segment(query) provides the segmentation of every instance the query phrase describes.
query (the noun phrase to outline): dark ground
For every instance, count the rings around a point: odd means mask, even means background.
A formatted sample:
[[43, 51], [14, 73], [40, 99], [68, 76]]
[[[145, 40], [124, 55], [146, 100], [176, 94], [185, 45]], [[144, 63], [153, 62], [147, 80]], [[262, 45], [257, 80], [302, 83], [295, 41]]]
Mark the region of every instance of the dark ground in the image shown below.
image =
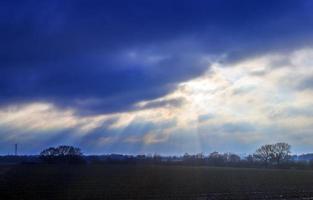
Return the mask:
[[250, 169], [195, 167], [173, 166], [119, 165], [106, 165], [102, 164], [82, 165], [43, 165], [36, 164], [30, 165], [1, 166], [0, 175], [0, 199], [29, 199], [33, 200], [56, 199], [143, 199], [256, 199], [313, 199], [313, 171], [287, 170]]

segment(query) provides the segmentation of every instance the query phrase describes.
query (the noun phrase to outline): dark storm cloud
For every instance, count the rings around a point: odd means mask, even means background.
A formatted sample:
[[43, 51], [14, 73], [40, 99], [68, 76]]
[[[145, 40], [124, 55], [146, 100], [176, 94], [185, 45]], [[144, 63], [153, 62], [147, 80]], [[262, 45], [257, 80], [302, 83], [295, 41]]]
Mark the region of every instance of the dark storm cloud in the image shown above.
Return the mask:
[[8, 1], [0, 2], [0, 104], [4, 105], [21, 102], [42, 101], [51, 102], [62, 107], [73, 107], [83, 114], [115, 112], [135, 109], [133, 105], [139, 101], [157, 98], [173, 90], [178, 83], [200, 75], [206, 70], [209, 64], [206, 56], [227, 54], [227, 60], [235, 60], [269, 51], [288, 50], [312, 43], [313, 25], [313, 2], [308, 0], [300, 1], [256, 1], [252, 0], [236, 1], [217, 0], [209, 1], [165, 0], [151, 1], [139, 0], [85, 1], [81, 0], [73, 1]]

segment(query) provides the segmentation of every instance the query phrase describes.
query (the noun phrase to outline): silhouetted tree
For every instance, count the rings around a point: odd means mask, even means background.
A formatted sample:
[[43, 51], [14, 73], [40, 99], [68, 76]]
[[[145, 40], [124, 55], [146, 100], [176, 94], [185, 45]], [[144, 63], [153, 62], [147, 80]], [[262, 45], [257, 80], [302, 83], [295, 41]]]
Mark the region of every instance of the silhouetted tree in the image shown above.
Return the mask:
[[236, 163], [240, 162], [241, 159], [239, 158], [241, 157], [233, 153], [228, 153], [227, 157], [227, 161], [232, 163]]
[[81, 156], [82, 154], [80, 149], [72, 146], [60, 145], [62, 146], [56, 147], [58, 148], [51, 147], [44, 150], [39, 154], [42, 156]]
[[44, 150], [40, 153], [40, 157], [44, 162], [53, 163], [64, 163], [62, 162], [69, 163], [83, 163], [84, 161], [83, 157], [81, 156], [83, 155], [80, 149], [72, 146], [62, 145], [57, 147], [51, 147]]
[[252, 163], [256, 160], [255, 159], [253, 155], [247, 155], [249, 156], [245, 156], [247, 157], [245, 158], [247, 162], [251, 164]]
[[57, 150], [58, 155], [69, 156], [67, 155], [72, 156], [82, 156], [81, 150], [78, 148], [71, 146], [62, 145], [58, 147]]
[[209, 158], [209, 163], [211, 163], [211, 164], [219, 166], [219, 165], [223, 165], [223, 164], [225, 161], [225, 157], [221, 154], [220, 153], [215, 151], [216, 152], [213, 152], [209, 155], [208, 160]]
[[57, 149], [53, 147], [49, 147], [51, 148], [48, 148], [44, 150], [40, 153], [40, 156], [56, 156], [57, 152]]
[[204, 159], [205, 157], [203, 153], [202, 152], [197, 154], [194, 156], [198, 159]]
[[281, 162], [284, 161], [289, 158], [290, 151], [291, 147], [289, 144], [285, 143], [277, 143], [271, 146], [273, 146], [272, 160], [276, 162], [278, 166]]
[[290, 150], [291, 146], [289, 144], [285, 143], [278, 143], [274, 144], [269, 144], [261, 146], [259, 149], [257, 149], [254, 155], [255, 158], [263, 162], [267, 165], [272, 161], [276, 163], [278, 165], [280, 165], [280, 163], [288, 158], [289, 158]]
[[264, 162], [267, 166], [270, 161], [272, 157], [273, 151], [273, 145], [267, 144], [268, 145], [264, 145], [257, 149], [254, 155], [254, 157], [258, 160], [262, 161], [263, 162]]

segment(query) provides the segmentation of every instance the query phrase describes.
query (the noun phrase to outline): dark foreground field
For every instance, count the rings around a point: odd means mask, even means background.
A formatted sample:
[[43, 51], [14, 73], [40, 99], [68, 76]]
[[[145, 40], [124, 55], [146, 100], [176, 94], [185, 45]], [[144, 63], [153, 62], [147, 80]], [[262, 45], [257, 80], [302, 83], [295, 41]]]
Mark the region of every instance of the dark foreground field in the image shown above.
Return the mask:
[[10, 167], [10, 168], [3, 166], [0, 173], [1, 181], [0, 187], [1, 191], [0, 199], [29, 199], [33, 200], [40, 199], [311, 199], [313, 196], [313, 171], [281, 170], [244, 169], [224, 168], [193, 167], [173, 166], [145, 166], [123, 165], [20, 165]]

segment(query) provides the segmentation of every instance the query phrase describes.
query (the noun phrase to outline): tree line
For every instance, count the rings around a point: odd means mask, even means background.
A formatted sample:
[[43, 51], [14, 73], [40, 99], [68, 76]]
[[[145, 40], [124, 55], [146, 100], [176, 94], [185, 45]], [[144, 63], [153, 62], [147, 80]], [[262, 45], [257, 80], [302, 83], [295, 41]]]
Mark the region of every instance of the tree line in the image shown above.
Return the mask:
[[[267, 165], [270, 164], [274, 164], [279, 165], [283, 162], [287, 161], [290, 157], [290, 152], [291, 146], [286, 143], [277, 143], [275, 144], [268, 144], [264, 145], [257, 149], [253, 155], [250, 155], [246, 158], [247, 160], [261, 162]], [[44, 150], [39, 154], [42, 159], [49, 159], [63, 157], [82, 157], [83, 155], [80, 149], [76, 147], [63, 145], [56, 147], [51, 147]], [[203, 153], [201, 153], [194, 155], [190, 155], [187, 153], [184, 154], [181, 160], [186, 160], [184, 161], [193, 160], [204, 160], [207, 158], [215, 162], [228, 162], [235, 163], [241, 161], [242, 159], [241, 157], [233, 153], [226, 153], [222, 154], [217, 152], [213, 152], [206, 157]], [[155, 160], [167, 160], [162, 158], [162, 157], [158, 155], [154, 155], [153, 158]], [[145, 157], [147, 156], [137, 156], [136, 159], [147, 159], [152, 156]], [[167, 157], [168, 160], [179, 160], [179, 157]], [[123, 157], [119, 158], [123, 160]], [[119, 159], [116, 157], [117, 161]]]
[[[35, 163], [64, 163], [75, 164], [96, 163], [115, 164], [113, 163], [124, 164], [151, 164], [174, 165], [195, 165], [218, 166], [245, 167], [265, 167], [272, 168], [276, 167], [285, 168], [313, 168], [313, 157], [310, 157], [312, 161], [298, 161], [290, 154], [291, 147], [289, 144], [280, 142], [280, 143], [261, 145], [253, 154], [246, 156], [240, 156], [234, 153], [225, 153], [213, 152], [207, 155], [200, 153], [191, 155], [187, 153], [181, 156], [161, 156], [156, 154], [152, 155], [125, 155], [117, 154], [85, 156], [79, 148], [67, 145], [63, 145], [56, 147], [50, 147], [42, 151], [39, 156], [33, 157], [25, 156], [20, 158], [23, 161], [29, 161]], [[11, 157], [0, 157], [0, 162], [17, 159], [19, 159], [11, 155]]]

